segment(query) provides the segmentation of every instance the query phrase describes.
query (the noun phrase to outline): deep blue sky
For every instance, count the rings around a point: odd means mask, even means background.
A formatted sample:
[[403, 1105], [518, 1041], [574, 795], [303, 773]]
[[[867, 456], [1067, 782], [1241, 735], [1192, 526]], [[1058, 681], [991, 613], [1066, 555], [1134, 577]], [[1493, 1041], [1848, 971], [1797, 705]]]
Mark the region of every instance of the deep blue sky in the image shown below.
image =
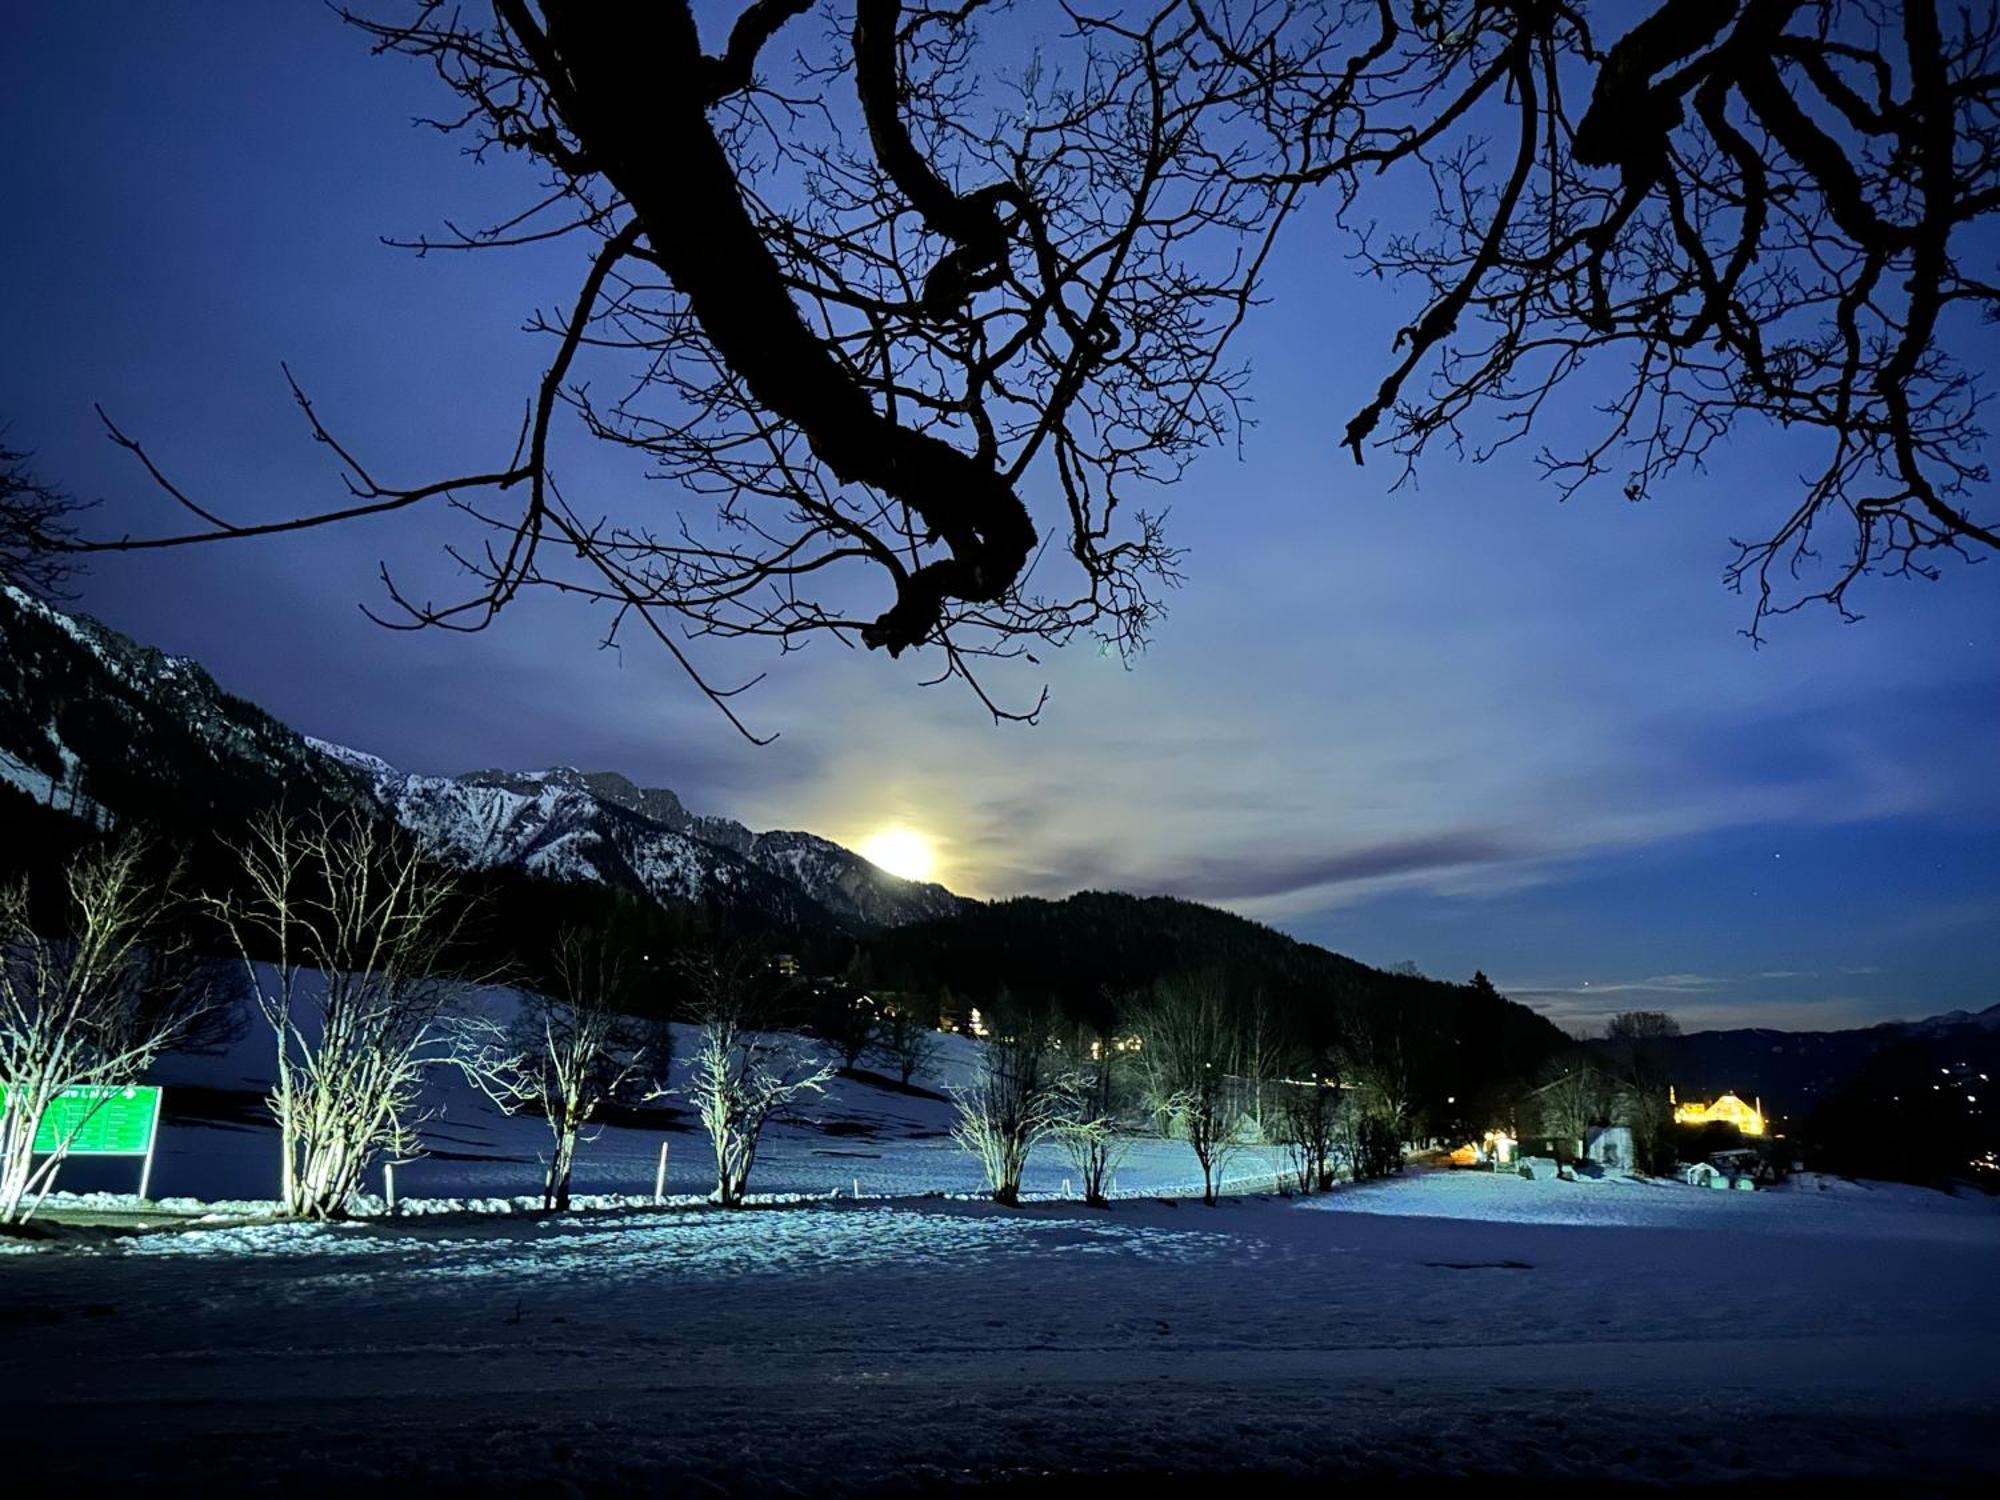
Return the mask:
[[[1756, 533], [1792, 503], [1797, 462], [1773, 439], [1740, 440], [1711, 471], [1633, 507], [1606, 490], [1559, 506], [1523, 457], [1425, 470], [1420, 488], [1389, 494], [1386, 468], [1355, 469], [1336, 447], [1341, 424], [1377, 378], [1404, 303], [1349, 274], [1322, 213], [1292, 236], [1244, 339], [1258, 424], [1242, 450], [1205, 459], [1173, 498], [1173, 539], [1189, 549], [1188, 579], [1150, 651], [1130, 672], [1084, 645], [1005, 685], [1053, 692], [1040, 728], [995, 727], [963, 691], [919, 688], [911, 666], [825, 644], [777, 664], [750, 646], [705, 657], [719, 676], [774, 669], [747, 709], [777, 745], [744, 745], [653, 652], [594, 650], [604, 622], [579, 605], [532, 597], [478, 638], [388, 634], [361, 617], [383, 560], [414, 580], [439, 580], [448, 518], [414, 515], [274, 542], [104, 561], [85, 584], [82, 606], [146, 641], [200, 658], [223, 683], [303, 729], [426, 770], [578, 763], [673, 787], [698, 808], [850, 840], [902, 820], [937, 838], [949, 883], [978, 895], [1102, 886], [1181, 893], [1230, 906], [1364, 959], [1463, 978], [1476, 967], [1568, 1024], [1632, 1006], [1673, 1008], [1690, 1024], [1839, 1025], [2000, 1001], [2000, 565], [1949, 568], [1943, 584], [1871, 583], [1854, 627], [1823, 613], [1781, 621], [1761, 652], [1740, 637], [1748, 606], [1719, 583], [1730, 536]], [[0, 66], [8, 231], [0, 239], [9, 357], [0, 368], [0, 419], [48, 477], [101, 502], [100, 527], [149, 531], [174, 520], [96, 426], [97, 401], [208, 499], [244, 519], [324, 504], [339, 491], [290, 406], [277, 366], [289, 360], [333, 425], [391, 479], [432, 477], [504, 456], [541, 353], [521, 319], [572, 297], [581, 249], [417, 260], [377, 240], [512, 211], [522, 180], [408, 124], [442, 102], [419, 65], [377, 59], [315, 3], [18, 6]], [[580, 450], [568, 458], [572, 488], [611, 475]]]

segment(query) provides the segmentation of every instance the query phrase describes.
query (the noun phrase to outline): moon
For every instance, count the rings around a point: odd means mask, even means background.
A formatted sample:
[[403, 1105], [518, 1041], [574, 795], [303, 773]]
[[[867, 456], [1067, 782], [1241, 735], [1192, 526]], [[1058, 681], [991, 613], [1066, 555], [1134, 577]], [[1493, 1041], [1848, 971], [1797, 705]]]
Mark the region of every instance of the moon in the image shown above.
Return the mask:
[[859, 852], [873, 864], [890, 874], [906, 880], [921, 881], [931, 878], [935, 863], [931, 842], [921, 833], [905, 827], [892, 827], [877, 831], [862, 842]]

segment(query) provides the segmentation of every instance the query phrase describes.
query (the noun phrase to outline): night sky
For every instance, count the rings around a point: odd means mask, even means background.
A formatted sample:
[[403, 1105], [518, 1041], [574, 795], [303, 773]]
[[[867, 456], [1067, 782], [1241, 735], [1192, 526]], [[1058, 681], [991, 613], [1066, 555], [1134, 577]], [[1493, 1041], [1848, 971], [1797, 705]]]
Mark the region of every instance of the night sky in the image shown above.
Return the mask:
[[[1128, 669], [1087, 642], [995, 679], [1015, 702], [1052, 692], [1040, 727], [995, 726], [961, 687], [919, 689], [920, 668], [824, 642], [781, 662], [752, 642], [700, 654], [718, 679], [771, 672], [744, 711], [776, 744], [749, 747], [655, 650], [598, 651], [604, 617], [553, 596], [529, 596], [482, 637], [392, 634], [363, 618], [385, 560], [416, 594], [450, 587], [448, 514], [414, 514], [286, 539], [99, 562], [81, 587], [81, 606], [144, 641], [201, 659], [223, 684], [304, 730], [428, 771], [576, 764], [675, 788], [693, 808], [857, 842], [884, 823], [908, 822], [937, 840], [945, 882], [978, 896], [1110, 887], [1213, 901], [1366, 960], [1463, 979], [1477, 967], [1567, 1025], [1626, 1008], [1669, 1008], [1691, 1025], [1838, 1026], [2000, 1002], [2000, 566], [1948, 565], [1942, 583], [1867, 582], [1856, 626], [1821, 611], [1777, 622], [1761, 651], [1744, 640], [1750, 605], [1719, 582], [1732, 535], [1763, 535], [1794, 502], [1800, 451], [1761, 433], [1636, 507], [1608, 487], [1559, 505], [1522, 451], [1477, 468], [1435, 461], [1401, 492], [1385, 459], [1358, 470], [1337, 447], [1341, 426], [1381, 374], [1405, 302], [1352, 274], [1323, 210], [1296, 226], [1243, 341], [1257, 424], [1236, 452], [1211, 453], [1170, 498], [1188, 573], [1149, 652]], [[420, 260], [378, 240], [512, 213], [526, 182], [517, 163], [476, 166], [411, 118], [450, 106], [420, 64], [377, 58], [317, 4], [17, 7], [0, 68], [10, 226], [0, 238], [7, 311], [0, 419], [43, 476], [100, 503], [94, 530], [146, 532], [181, 521], [97, 426], [98, 401], [180, 479], [236, 519], [266, 519], [339, 500], [338, 480], [291, 407], [278, 364], [287, 360], [342, 438], [398, 483], [504, 459], [544, 351], [522, 319], [573, 297], [582, 246]], [[579, 438], [560, 457], [571, 494], [635, 482]], [[657, 485], [646, 501], [668, 515], [679, 497]]]

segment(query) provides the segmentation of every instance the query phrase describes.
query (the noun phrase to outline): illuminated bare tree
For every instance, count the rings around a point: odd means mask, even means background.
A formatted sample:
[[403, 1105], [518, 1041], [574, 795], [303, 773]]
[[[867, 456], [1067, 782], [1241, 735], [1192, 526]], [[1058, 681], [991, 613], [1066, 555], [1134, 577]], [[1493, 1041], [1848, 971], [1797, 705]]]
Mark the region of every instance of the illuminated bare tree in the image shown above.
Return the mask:
[[1293, 1049], [1278, 1012], [1260, 991], [1253, 996], [1243, 1023], [1236, 1066], [1248, 1094], [1248, 1110], [1252, 1135], [1260, 1142], [1270, 1139], [1270, 1128], [1277, 1122], [1266, 1118], [1266, 1098], [1271, 1089], [1283, 1076]]
[[368, 1166], [385, 1154], [402, 1157], [418, 1152], [424, 1082], [431, 1069], [456, 1060], [451, 1010], [464, 984], [447, 967], [469, 910], [453, 878], [426, 860], [413, 844], [358, 813], [298, 820], [276, 811], [258, 817], [237, 845], [242, 891], [208, 902], [237, 947], [245, 978], [276, 1041], [276, 1074], [270, 1105], [280, 1132], [282, 1202], [291, 1215], [324, 1219], [344, 1216]]
[[1240, 1035], [1235, 1010], [1224, 977], [1212, 972], [1164, 979], [1157, 984], [1141, 1011], [1139, 1030], [1144, 1042], [1138, 1057], [1146, 1079], [1147, 1102], [1168, 1130], [1188, 1141], [1202, 1171], [1204, 1203], [1214, 1205], [1226, 1163], [1245, 1143], [1251, 1121], [1243, 1107], [1243, 1090], [1232, 1071], [1239, 1056]]
[[551, 1138], [544, 1188], [544, 1210], [563, 1212], [570, 1207], [570, 1182], [578, 1148], [592, 1138], [584, 1132], [607, 1104], [644, 1094], [657, 1094], [664, 1086], [672, 1054], [672, 1032], [664, 1022], [643, 1020], [631, 1013], [640, 1000], [635, 973], [623, 949], [606, 934], [570, 930], [558, 937], [550, 983], [524, 993], [512, 1024], [467, 1017], [457, 1032], [460, 1046], [454, 1059], [467, 1076], [508, 1114], [530, 1109], [545, 1118]]
[[0, 1126], [0, 1224], [25, 1220], [39, 1205], [88, 1116], [83, 1114], [36, 1164], [36, 1137], [52, 1104], [69, 1089], [91, 1085], [116, 1087], [137, 1081], [156, 1058], [191, 1034], [209, 1003], [209, 992], [190, 967], [178, 962], [179, 946], [165, 925], [176, 901], [169, 887], [144, 873], [145, 845], [129, 835], [107, 847], [82, 851], [67, 865], [61, 916], [40, 924], [27, 879], [0, 888]]
[[1131, 1147], [1123, 1116], [1130, 1091], [1126, 1077], [1125, 1056], [1113, 1038], [1080, 1027], [1073, 1035], [1069, 1066], [1055, 1084], [1052, 1119], [1049, 1131], [1077, 1174], [1085, 1204], [1105, 1207], [1113, 1173]]
[[805, 1096], [824, 1092], [824, 1084], [838, 1073], [836, 1063], [819, 1057], [797, 1036], [761, 1029], [757, 1002], [764, 977], [759, 962], [748, 949], [724, 945], [694, 947], [682, 955], [679, 964], [700, 1029], [687, 1090], [711, 1139], [716, 1169], [715, 1202], [730, 1208], [742, 1207], [764, 1127], [796, 1109]]
[[971, 1084], [952, 1090], [956, 1114], [952, 1134], [959, 1147], [979, 1160], [994, 1201], [1005, 1206], [1018, 1205], [1022, 1175], [1032, 1150], [1055, 1126], [1060, 1112], [1050, 1067], [1049, 1036], [1041, 1019], [1011, 1006], [1003, 996], [995, 1008], [994, 1027], [981, 1041], [978, 1068]]

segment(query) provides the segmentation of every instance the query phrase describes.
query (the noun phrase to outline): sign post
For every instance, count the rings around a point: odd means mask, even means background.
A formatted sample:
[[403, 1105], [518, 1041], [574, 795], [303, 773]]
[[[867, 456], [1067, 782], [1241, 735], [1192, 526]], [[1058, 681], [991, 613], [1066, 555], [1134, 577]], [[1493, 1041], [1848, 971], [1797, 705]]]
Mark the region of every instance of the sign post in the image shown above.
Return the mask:
[[[139, 1198], [148, 1200], [163, 1093], [158, 1086], [130, 1085], [79, 1085], [63, 1091], [52, 1101], [39, 1122], [32, 1147], [33, 1153], [142, 1157]], [[0, 1114], [12, 1104], [0, 1090]]]
[[668, 1166], [669, 1142], [662, 1139], [656, 1175], [654, 1202], [656, 1206], [663, 1202]]
[[154, 1128], [148, 1133], [147, 1145], [143, 1161], [139, 1189], [139, 1197], [142, 1202], [150, 1202], [150, 1180], [155, 1158], [155, 1148], [157, 1140], [157, 1099]]

